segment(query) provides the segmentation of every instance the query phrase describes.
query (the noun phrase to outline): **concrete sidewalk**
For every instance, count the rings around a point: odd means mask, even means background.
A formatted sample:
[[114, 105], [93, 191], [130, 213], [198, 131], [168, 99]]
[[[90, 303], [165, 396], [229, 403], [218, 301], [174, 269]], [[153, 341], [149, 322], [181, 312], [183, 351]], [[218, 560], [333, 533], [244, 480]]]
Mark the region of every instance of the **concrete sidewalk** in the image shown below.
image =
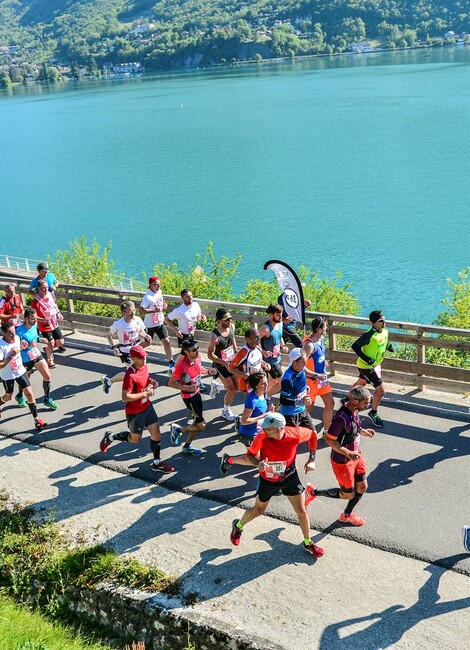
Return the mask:
[[[184, 594], [193, 594], [197, 601], [192, 608], [172, 603], [184, 616], [209, 620], [220, 629], [231, 629], [257, 639], [259, 648], [374, 650], [381, 648], [447, 648], [466, 650], [469, 644], [470, 616], [470, 578], [453, 571], [372, 548], [340, 537], [314, 532], [313, 539], [326, 549], [323, 558], [314, 561], [300, 546], [301, 534], [297, 526], [268, 517], [260, 518], [245, 528], [240, 548], [231, 547], [229, 536], [232, 519], [241, 516], [242, 510], [195, 496], [168, 490], [61, 453], [6, 437], [0, 439], [0, 486], [13, 497], [53, 511], [57, 522], [72, 536], [92, 542], [108, 542], [119, 552], [135, 555], [145, 562], [154, 562], [165, 571], [182, 578]], [[462, 552], [447, 560], [454, 564], [468, 556]]]

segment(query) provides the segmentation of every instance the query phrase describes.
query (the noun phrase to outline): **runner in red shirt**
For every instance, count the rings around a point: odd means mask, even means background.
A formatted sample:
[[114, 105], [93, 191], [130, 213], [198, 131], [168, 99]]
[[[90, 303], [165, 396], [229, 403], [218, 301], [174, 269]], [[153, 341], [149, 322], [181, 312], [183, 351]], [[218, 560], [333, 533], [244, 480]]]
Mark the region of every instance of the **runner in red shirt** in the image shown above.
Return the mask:
[[62, 349], [64, 342], [63, 335], [57, 322], [64, 319], [58, 308], [54, 295], [49, 291], [47, 282], [44, 280], [39, 280], [38, 285], [38, 294], [33, 301], [31, 307], [36, 310], [38, 329], [41, 334], [48, 342], [45, 350], [49, 368], [55, 368], [53, 353], [54, 348]]
[[16, 292], [16, 288], [14, 284], [9, 283], [5, 285], [5, 295], [0, 300], [0, 322], [12, 322], [17, 328], [22, 320], [22, 318], [24, 311], [20, 296]]
[[200, 394], [201, 386], [201, 374], [217, 375], [216, 368], [203, 369], [199, 352], [199, 345], [194, 339], [189, 338], [182, 341], [181, 346], [181, 352], [182, 358], [178, 361], [168, 382], [169, 387], [181, 391], [181, 397], [193, 417], [193, 423], [184, 427], [174, 423], [170, 424], [171, 441], [174, 446], [178, 446], [180, 438], [184, 433], [188, 434], [186, 442], [182, 449], [183, 454], [198, 456], [204, 452], [192, 446], [192, 442], [199, 432], [205, 430], [206, 426], [203, 414], [203, 402]]
[[310, 522], [305, 503], [304, 487], [298, 475], [295, 462], [299, 443], [308, 441], [310, 452], [309, 458], [305, 466], [305, 473], [313, 470], [315, 466], [315, 456], [317, 445], [316, 433], [309, 428], [286, 426], [286, 420], [282, 414], [276, 412], [267, 414], [261, 423], [262, 430], [257, 435], [247, 452], [247, 460], [259, 469], [259, 481], [254, 507], [244, 513], [241, 519], [234, 519], [230, 537], [232, 544], [238, 546], [245, 525], [265, 512], [271, 498], [280, 491], [288, 498], [297, 516], [304, 538], [303, 545], [306, 552], [316, 557], [321, 557], [324, 552], [322, 548], [313, 543], [310, 536]]
[[125, 410], [129, 432], [115, 434], [107, 430], [100, 444], [100, 451], [105, 452], [113, 441], [117, 440], [132, 443], [139, 443], [145, 428], [150, 432], [150, 448], [154, 457], [151, 467], [152, 471], [161, 472], [166, 474], [174, 471], [173, 467], [164, 463], [160, 460], [161, 438], [158, 416], [149, 398], [153, 395], [159, 384], [150, 377], [146, 362], [147, 352], [139, 345], [134, 345], [129, 352], [132, 364], [125, 372], [122, 389], [122, 400], [126, 403]]

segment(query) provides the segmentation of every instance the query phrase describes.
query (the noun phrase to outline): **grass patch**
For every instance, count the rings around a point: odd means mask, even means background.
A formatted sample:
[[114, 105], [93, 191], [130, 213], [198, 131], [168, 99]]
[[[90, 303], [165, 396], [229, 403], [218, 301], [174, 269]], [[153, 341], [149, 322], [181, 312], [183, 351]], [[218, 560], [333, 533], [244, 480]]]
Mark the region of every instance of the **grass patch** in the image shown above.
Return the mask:
[[29, 611], [26, 607], [18, 605], [11, 600], [0, 596], [0, 641], [2, 650], [103, 650], [110, 647], [101, 643], [88, 641], [62, 625], [52, 623], [44, 618], [39, 613]]
[[[38, 610], [52, 621], [81, 627], [83, 622], [78, 620], [70, 611], [67, 605], [67, 588], [72, 587], [91, 589], [99, 583], [105, 582], [151, 592], [157, 592], [175, 595], [181, 590], [179, 582], [156, 567], [143, 565], [133, 558], [122, 558], [110, 549], [102, 545], [88, 547], [83, 545], [73, 548], [53, 520], [40, 520], [33, 509], [9, 502], [5, 495], [0, 494], [0, 583], [1, 597], [8, 596], [33, 611]], [[57, 648], [74, 650], [81, 647], [101, 648], [103, 645], [49, 645], [41, 646], [42, 637], [31, 637], [36, 645], [17, 646], [20, 642], [19, 636], [17, 644], [11, 646], [15, 650], [49, 650]], [[96, 626], [88, 627], [84, 623], [82, 630], [92, 630], [85, 640], [105, 637], [106, 630], [97, 631]], [[0, 649], [5, 650], [10, 646], [6, 646], [0, 633]], [[23, 636], [27, 643], [28, 637], [27, 630]], [[1, 624], [5, 624], [2, 615]]]

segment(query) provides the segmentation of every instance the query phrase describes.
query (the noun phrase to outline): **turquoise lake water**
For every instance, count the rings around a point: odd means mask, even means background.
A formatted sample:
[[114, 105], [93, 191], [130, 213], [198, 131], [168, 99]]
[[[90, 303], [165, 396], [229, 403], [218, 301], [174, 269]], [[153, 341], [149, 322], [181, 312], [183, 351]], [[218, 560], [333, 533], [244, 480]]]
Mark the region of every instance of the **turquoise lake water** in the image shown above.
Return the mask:
[[470, 47], [317, 59], [288, 63], [238, 67], [132, 79], [69, 83], [52, 89], [31, 87], [0, 96], [0, 160], [2, 233], [0, 253], [40, 258], [83, 234], [104, 244], [113, 240], [112, 256], [127, 275], [151, 273], [155, 261], [189, 263], [212, 239], [217, 254], [243, 254], [240, 285], [248, 277], [271, 277], [261, 269], [268, 258], [283, 259], [295, 267], [304, 264], [328, 277], [340, 271], [358, 294], [363, 314], [380, 305], [389, 318], [432, 322], [446, 292], [446, 279], [470, 264], [469, 245]]

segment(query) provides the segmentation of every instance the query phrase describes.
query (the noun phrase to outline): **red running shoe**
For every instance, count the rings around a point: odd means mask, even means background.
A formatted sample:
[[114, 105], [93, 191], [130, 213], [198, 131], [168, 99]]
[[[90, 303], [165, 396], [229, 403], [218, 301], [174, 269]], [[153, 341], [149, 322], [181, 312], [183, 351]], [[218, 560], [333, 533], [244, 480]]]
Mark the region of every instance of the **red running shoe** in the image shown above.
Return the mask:
[[111, 444], [112, 444], [113, 440], [110, 439], [110, 436], [111, 432], [106, 430], [105, 434], [100, 442], [100, 451], [104, 453], [105, 453]]
[[152, 471], [167, 474], [171, 473], [175, 471], [174, 467], [164, 463], [163, 462], [157, 463], [152, 462], [151, 467]]
[[324, 549], [323, 548], [318, 546], [311, 541], [310, 541], [309, 545], [304, 543], [304, 550], [311, 555], [317, 558], [321, 557], [324, 553]]
[[344, 515], [346, 514], [342, 513], [339, 518], [339, 521], [353, 525], [358, 527], [363, 525], [365, 521], [364, 518], [361, 517], [353, 513], [349, 515]]
[[240, 543], [242, 532], [237, 526], [237, 525], [240, 520], [241, 519], [234, 519], [232, 523], [232, 528], [230, 536], [230, 540], [233, 545], [238, 546]]
[[40, 432], [41, 431], [47, 426], [47, 423], [44, 421], [38, 418], [35, 421], [35, 426], [36, 430]]
[[306, 484], [305, 493], [305, 506], [308, 507], [308, 506], [311, 502], [317, 498], [317, 497], [314, 493], [315, 488], [312, 484], [308, 483]]

